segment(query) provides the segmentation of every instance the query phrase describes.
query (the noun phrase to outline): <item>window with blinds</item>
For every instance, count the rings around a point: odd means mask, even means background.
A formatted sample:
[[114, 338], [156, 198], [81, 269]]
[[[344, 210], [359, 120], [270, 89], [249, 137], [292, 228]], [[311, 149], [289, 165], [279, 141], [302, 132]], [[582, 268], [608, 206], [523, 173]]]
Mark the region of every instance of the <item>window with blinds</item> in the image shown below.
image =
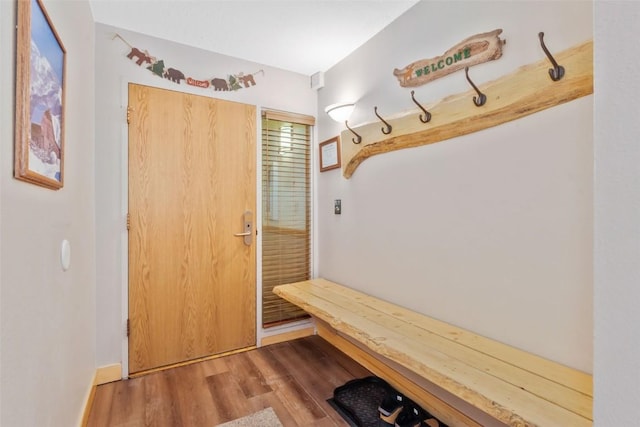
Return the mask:
[[311, 128], [314, 124], [314, 117], [269, 111], [265, 111], [262, 117], [262, 319], [263, 327], [273, 326], [307, 316], [303, 310], [274, 294], [272, 289], [277, 285], [306, 280], [311, 277]]

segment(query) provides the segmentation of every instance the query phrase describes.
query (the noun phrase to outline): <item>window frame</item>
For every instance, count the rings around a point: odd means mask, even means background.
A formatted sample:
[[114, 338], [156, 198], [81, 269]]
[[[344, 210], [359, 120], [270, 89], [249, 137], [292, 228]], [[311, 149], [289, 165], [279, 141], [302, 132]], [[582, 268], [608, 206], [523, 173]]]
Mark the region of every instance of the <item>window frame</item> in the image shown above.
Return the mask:
[[[315, 118], [305, 115], [272, 110], [263, 110], [261, 116], [260, 145], [261, 149], [260, 160], [261, 176], [260, 180], [261, 230], [260, 276], [261, 283], [259, 296], [261, 303], [260, 323], [264, 331], [276, 326], [295, 322], [308, 318], [308, 314], [296, 306], [269, 292], [277, 285], [293, 281], [306, 280], [313, 277], [314, 263], [313, 253], [314, 221], [313, 201], [314, 185], [314, 132]], [[287, 152], [291, 152], [293, 156], [298, 156], [302, 133], [294, 131], [295, 127], [305, 126], [304, 141], [306, 145], [304, 174], [306, 178], [304, 182], [305, 190], [305, 225], [302, 229], [294, 227], [274, 227], [273, 225], [283, 221], [282, 214], [288, 206], [281, 206], [282, 200], [274, 198], [274, 192], [264, 185], [273, 180], [274, 168], [282, 165], [270, 164], [269, 153], [284, 153], [282, 147], [278, 148], [272, 142], [264, 140], [278, 131], [269, 128], [269, 121], [282, 123], [281, 130], [288, 126], [289, 134]], [[273, 245], [273, 239], [296, 239], [300, 238], [306, 245], [306, 264], [297, 264], [306, 268], [306, 276], [277, 283], [274, 283], [273, 271], [269, 267], [278, 269], [273, 259], [267, 259], [275, 253], [270, 251], [269, 245]], [[295, 185], [296, 175], [301, 171], [290, 169], [287, 176], [290, 187], [285, 182], [283, 188], [288, 189]], [[299, 160], [283, 161], [284, 166], [298, 165]], [[277, 178], [286, 174], [275, 169]], [[275, 203], [278, 207], [277, 212], [272, 208]], [[298, 247], [301, 243], [296, 243], [292, 247]], [[299, 236], [300, 230], [305, 235]], [[286, 247], [291, 246], [287, 242]]]

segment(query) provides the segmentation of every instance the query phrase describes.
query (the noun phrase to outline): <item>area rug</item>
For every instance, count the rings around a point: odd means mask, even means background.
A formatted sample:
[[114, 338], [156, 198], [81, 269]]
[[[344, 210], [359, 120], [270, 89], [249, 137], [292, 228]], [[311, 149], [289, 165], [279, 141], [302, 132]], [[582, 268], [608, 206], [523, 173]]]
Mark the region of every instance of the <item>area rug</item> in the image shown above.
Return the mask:
[[263, 427], [284, 427], [272, 408], [269, 407], [262, 410], [241, 418], [221, 424], [217, 427], [254, 427], [258, 426]]

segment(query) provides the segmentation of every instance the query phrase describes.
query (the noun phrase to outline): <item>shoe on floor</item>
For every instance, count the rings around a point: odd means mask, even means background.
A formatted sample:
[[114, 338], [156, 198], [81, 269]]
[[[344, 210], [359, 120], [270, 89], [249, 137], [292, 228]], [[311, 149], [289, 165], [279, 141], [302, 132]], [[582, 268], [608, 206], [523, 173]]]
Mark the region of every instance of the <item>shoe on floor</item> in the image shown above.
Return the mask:
[[404, 406], [408, 404], [408, 399], [400, 393], [394, 391], [387, 394], [378, 408], [380, 415], [380, 419], [388, 425], [393, 426], [399, 414], [402, 410]]
[[429, 427], [423, 421], [428, 418], [432, 418], [430, 414], [415, 404], [411, 404], [404, 407], [397, 417], [395, 421], [395, 427]]

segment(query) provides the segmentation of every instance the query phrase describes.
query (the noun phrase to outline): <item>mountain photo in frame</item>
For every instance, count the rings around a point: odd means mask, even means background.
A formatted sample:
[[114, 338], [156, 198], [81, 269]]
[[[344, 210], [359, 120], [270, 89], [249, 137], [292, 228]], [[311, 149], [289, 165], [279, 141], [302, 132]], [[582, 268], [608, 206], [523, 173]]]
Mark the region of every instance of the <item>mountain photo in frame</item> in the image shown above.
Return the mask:
[[66, 51], [43, 5], [40, 0], [17, 0], [16, 93], [16, 112], [14, 177], [38, 185], [56, 190], [63, 187], [64, 179], [64, 135], [65, 73]]

